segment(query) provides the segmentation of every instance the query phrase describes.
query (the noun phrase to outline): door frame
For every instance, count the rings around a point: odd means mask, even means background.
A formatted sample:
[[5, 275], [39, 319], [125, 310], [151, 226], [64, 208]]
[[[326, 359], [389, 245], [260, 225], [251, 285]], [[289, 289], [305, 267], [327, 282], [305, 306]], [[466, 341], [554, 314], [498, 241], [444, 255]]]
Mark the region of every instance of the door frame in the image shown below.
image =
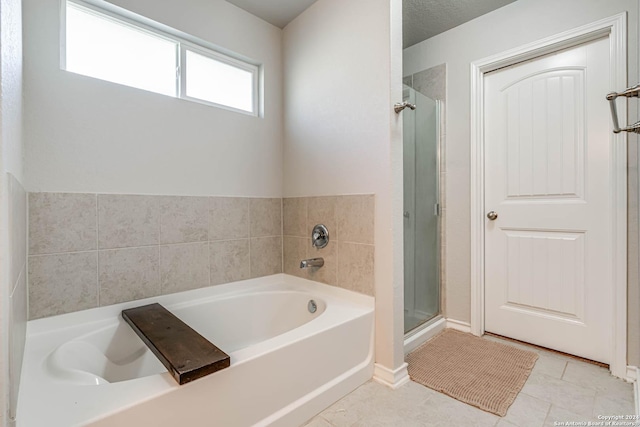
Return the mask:
[[[489, 72], [607, 36], [610, 43], [610, 89], [618, 91], [627, 88], [627, 23], [626, 11], [619, 14], [516, 48], [471, 63], [471, 132], [470, 136], [471, 150], [470, 181], [471, 191], [471, 332], [479, 337], [485, 333], [484, 313], [485, 269], [485, 233], [484, 154], [485, 150], [484, 131], [484, 75]], [[617, 134], [610, 132], [612, 182], [610, 190], [610, 201], [612, 209], [612, 254], [611, 258], [613, 291], [612, 330], [612, 342], [610, 370], [613, 375], [623, 378], [627, 376], [627, 162], [627, 138], [624, 132]], [[625, 102], [618, 105], [619, 117], [627, 118], [627, 106]], [[606, 94], [602, 93], [603, 102]]]

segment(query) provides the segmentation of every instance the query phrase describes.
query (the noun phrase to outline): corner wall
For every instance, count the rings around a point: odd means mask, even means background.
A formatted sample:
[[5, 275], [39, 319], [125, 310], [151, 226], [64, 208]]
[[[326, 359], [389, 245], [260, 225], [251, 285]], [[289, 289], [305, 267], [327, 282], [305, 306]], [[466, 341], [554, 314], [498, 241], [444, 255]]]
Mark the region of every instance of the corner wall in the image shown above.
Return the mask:
[[[447, 241], [446, 252], [446, 317], [465, 322], [470, 321], [470, 145], [469, 111], [470, 105], [470, 62], [626, 11], [628, 22], [628, 85], [638, 84], [638, 20], [639, 7], [637, 0], [618, 0], [602, 1], [566, 0], [561, 2], [550, 0], [520, 0], [406, 49], [404, 53], [404, 74], [407, 75], [446, 62], [447, 71], [446, 178], [447, 221], [446, 226]], [[629, 136], [629, 268], [629, 285], [628, 358], [631, 365], [640, 365], [640, 329], [638, 281], [638, 229], [633, 220], [637, 221], [638, 199], [637, 177], [632, 176], [637, 170], [637, 137]], [[629, 123], [637, 120], [638, 102], [629, 101]]]
[[24, 182], [23, 163], [22, 120], [22, 25], [21, 0], [0, 0], [0, 305], [0, 426], [9, 425], [15, 414], [24, 347], [26, 320], [26, 195], [20, 182]]
[[283, 38], [285, 94], [284, 101], [285, 120], [284, 167], [284, 197], [325, 196], [355, 194], [375, 194], [375, 218], [372, 232], [375, 236], [374, 289], [376, 300], [376, 364], [388, 371], [390, 378], [402, 371], [404, 360], [403, 350], [402, 227], [402, 157], [401, 118], [393, 113], [392, 103], [401, 100], [401, 0], [319, 0], [285, 28]]
[[264, 197], [282, 197], [282, 119], [281, 30], [222, 0], [188, 0], [176, 2], [145, 0], [110, 0], [116, 5], [262, 63], [264, 71], [264, 117], [258, 118], [71, 73], [60, 69], [60, 0], [24, 0], [24, 26], [25, 136], [27, 151], [27, 190], [35, 192], [65, 192], [176, 195]]

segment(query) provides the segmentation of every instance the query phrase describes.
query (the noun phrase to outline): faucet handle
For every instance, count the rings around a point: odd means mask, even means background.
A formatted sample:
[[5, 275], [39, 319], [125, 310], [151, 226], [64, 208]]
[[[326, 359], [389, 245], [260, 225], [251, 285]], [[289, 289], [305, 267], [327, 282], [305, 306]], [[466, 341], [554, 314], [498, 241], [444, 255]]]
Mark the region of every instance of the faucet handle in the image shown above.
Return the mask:
[[328, 230], [324, 224], [318, 224], [313, 228], [311, 237], [312, 239], [312, 246], [320, 249], [326, 247], [329, 241], [329, 234]]

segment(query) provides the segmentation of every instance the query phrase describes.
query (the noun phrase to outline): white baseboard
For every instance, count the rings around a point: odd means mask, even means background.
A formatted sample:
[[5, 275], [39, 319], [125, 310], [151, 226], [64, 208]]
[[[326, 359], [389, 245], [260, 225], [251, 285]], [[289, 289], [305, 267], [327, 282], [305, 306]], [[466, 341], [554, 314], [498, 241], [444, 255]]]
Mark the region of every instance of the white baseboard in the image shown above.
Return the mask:
[[633, 382], [637, 381], [638, 377], [638, 367], [634, 366], [627, 366], [626, 375], [625, 380], [629, 382]]
[[439, 333], [446, 328], [446, 319], [439, 317], [441, 318], [434, 319], [433, 323], [429, 323], [426, 327], [415, 333], [406, 338], [404, 342], [404, 353], [405, 355], [409, 353]]
[[395, 370], [391, 370], [377, 363], [374, 366], [374, 372], [373, 379], [382, 384], [393, 389], [399, 388], [410, 381], [407, 368], [408, 364], [404, 363], [398, 368]]
[[456, 320], [452, 319], [447, 319], [446, 322], [446, 327], [452, 329], [468, 333], [471, 333], [471, 327], [470, 323]]

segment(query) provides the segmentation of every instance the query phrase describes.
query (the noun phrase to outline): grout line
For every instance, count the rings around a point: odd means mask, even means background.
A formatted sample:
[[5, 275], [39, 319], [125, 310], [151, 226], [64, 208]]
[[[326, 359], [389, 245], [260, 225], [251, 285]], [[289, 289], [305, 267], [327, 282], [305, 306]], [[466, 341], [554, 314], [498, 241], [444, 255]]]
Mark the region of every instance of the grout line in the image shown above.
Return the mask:
[[551, 409], [553, 405], [554, 404], [550, 404], [546, 414], [543, 422], [543, 426], [546, 425], [547, 420], [551, 411]]
[[100, 275], [100, 259], [98, 249], [99, 251], [99, 229], [100, 225], [99, 220], [99, 207], [98, 194], [95, 194], [96, 222], [96, 272], [97, 302], [97, 307], [101, 306], [100, 296], [101, 292]]
[[208, 268], [207, 273], [208, 271], [208, 277], [207, 286], [211, 286], [211, 246], [210, 241], [206, 241], [207, 247], [207, 264]]
[[203, 240], [199, 241], [195, 241], [176, 243], [164, 243], [156, 246], [165, 247], [183, 246], [190, 245], [194, 245], [198, 244], [209, 243], [209, 241], [207, 240]]
[[[68, 251], [36, 254], [28, 255], [28, 257], [41, 257], [59, 255], [73, 254], [84, 253], [107, 251], [119, 250], [136, 249], [149, 248], [158, 246], [161, 247], [174, 246], [199, 244], [243, 240], [249, 240], [249, 238], [243, 237], [237, 237], [239, 238], [234, 238], [214, 240], [205, 240], [171, 243], [154, 244], [131, 246], [107, 248], [82, 250]], [[274, 235], [275, 236], [268, 236], [258, 237], [255, 239], [282, 237]]]
[[335, 240], [336, 244], [338, 242], [345, 244], [349, 244], [363, 246], [375, 246], [375, 244], [373, 243], [367, 243], [353, 242], [349, 241]]
[[248, 277], [251, 278], [252, 276], [252, 261], [251, 240], [252, 236], [251, 235], [251, 203], [252, 199], [248, 199], [247, 202], [247, 231], [249, 251], [249, 264], [248, 268], [249, 272]]
[[99, 251], [95, 250], [96, 266], [96, 292], [97, 290], [96, 300], [97, 306], [95, 307], [100, 307], [100, 297], [101, 291], [100, 293], [101, 288], [100, 283], [100, 260]]
[[207, 197], [207, 241], [211, 241], [211, 215], [212, 217], [211, 210], [211, 206], [213, 197], [209, 196], [211, 197]]
[[280, 197], [280, 217], [281, 215], [280, 234], [281, 244], [280, 246], [281, 258], [280, 273], [284, 273], [284, 197]]
[[[279, 235], [266, 235], [264, 236], [258, 236], [250, 238], [251, 239], [257, 239], [272, 238], [276, 238], [280, 237], [281, 238], [285, 236]], [[239, 240], [237, 239], [227, 239], [230, 240]], [[296, 237], [294, 236], [286, 236], [289, 237]]]
[[156, 196], [153, 201], [156, 202], [155, 205], [158, 217], [157, 218], [157, 230], [158, 244], [162, 244], [162, 223], [161, 219], [162, 215], [162, 206], [160, 198], [164, 196]]
[[211, 215], [212, 217], [211, 209], [212, 198], [210, 195], [207, 199], [207, 252], [208, 274], [208, 286], [211, 286]]
[[[157, 254], [157, 265], [158, 269], [157, 276], [158, 295], [163, 295], [162, 282], [162, 262], [160, 254], [160, 246], [162, 243], [162, 219], [161, 221], [162, 213], [162, 198], [167, 196], [155, 196], [152, 202], [155, 206], [158, 215], [157, 220], [157, 235], [158, 239]], [[179, 197], [173, 200], [179, 200], [180, 195]]]
[[28, 255], [28, 258], [35, 258], [53, 256], [61, 255], [74, 254], [91, 253], [101, 251], [96, 249], [92, 249], [90, 250], [72, 251], [68, 252], [64, 252], [52, 253], [42, 254]]
[[26, 246], [25, 249], [25, 278], [26, 308], [26, 312], [27, 320], [31, 319], [30, 318], [30, 308], [29, 285], [29, 266], [30, 236], [30, 211], [29, 192], [23, 189], [25, 196], [25, 201], [24, 205], [25, 211], [25, 218], [22, 218], [26, 221], [25, 226], [25, 233], [24, 237]]
[[564, 380], [564, 376], [566, 372], [566, 370], [568, 366], [568, 361], [565, 361], [565, 365], [563, 369], [563, 371], [560, 378], [562, 380]]
[[339, 265], [340, 267], [339, 258], [339, 241], [335, 241], [334, 243], [335, 249], [335, 280], [336, 286], [342, 287], [340, 282], [339, 279], [340, 275], [339, 274]]
[[158, 245], [157, 250], [158, 270], [158, 295], [163, 295], [162, 282], [162, 271], [161, 262], [160, 249], [160, 245]]

